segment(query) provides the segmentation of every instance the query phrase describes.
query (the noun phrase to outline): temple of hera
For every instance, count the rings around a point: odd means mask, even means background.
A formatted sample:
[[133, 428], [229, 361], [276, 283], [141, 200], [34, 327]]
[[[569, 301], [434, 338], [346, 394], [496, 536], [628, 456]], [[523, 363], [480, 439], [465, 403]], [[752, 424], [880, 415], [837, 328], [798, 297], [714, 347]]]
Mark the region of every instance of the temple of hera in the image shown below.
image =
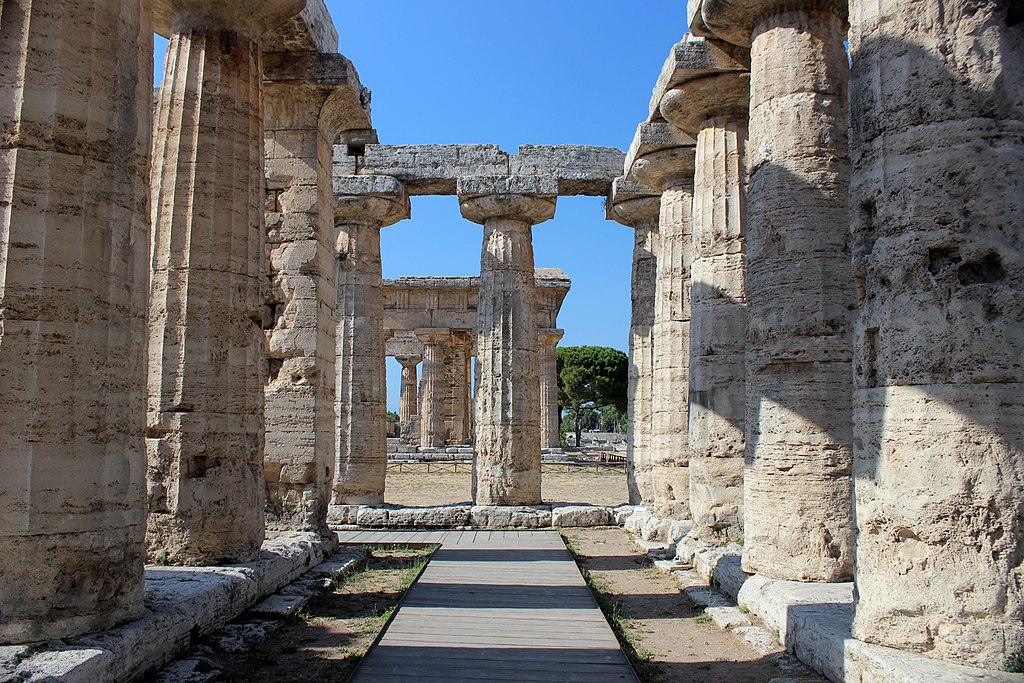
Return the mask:
[[[154, 596], [164, 569], [243, 565], [269, 593], [333, 551], [336, 523], [385, 509], [385, 360], [391, 349], [410, 372], [403, 386], [402, 419], [418, 415], [420, 448], [473, 442], [473, 503], [496, 519], [539, 519], [542, 450], [558, 445], [551, 365], [567, 279], [535, 269], [531, 228], [554, 217], [559, 195], [606, 197], [606, 217], [634, 230], [628, 456], [631, 519], [674, 546], [677, 563], [711, 567], [722, 591], [737, 590], [801, 657], [836, 681], [1011, 680], [996, 670], [1024, 647], [1024, 15], [1014, 0], [692, 0], [662, 69], [635, 76], [654, 84], [648, 111], [626, 152], [606, 147], [525, 145], [512, 155], [492, 145], [379, 145], [364, 88], [321, 0], [4, 1], [0, 15], [0, 347], [0, 646], [64, 640], [142, 629], [156, 660], [117, 665], [111, 680], [132, 680], [189, 641], [161, 629]], [[480, 225], [481, 274], [463, 287], [456, 322], [401, 313], [406, 282], [382, 280], [380, 231], [410, 217], [410, 196], [457, 195], [462, 218]], [[170, 40], [155, 111], [151, 79], [154, 31]], [[799, 596], [778, 616], [752, 593]], [[210, 599], [195, 608], [224, 611]]]

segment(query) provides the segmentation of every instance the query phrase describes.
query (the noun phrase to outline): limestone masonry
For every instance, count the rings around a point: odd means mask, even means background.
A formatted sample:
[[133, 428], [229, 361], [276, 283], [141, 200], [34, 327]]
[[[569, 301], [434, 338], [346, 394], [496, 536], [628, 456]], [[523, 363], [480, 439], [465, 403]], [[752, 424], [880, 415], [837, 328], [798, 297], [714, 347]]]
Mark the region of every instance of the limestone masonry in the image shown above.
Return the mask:
[[[643, 119], [621, 128], [626, 150], [587, 145], [521, 146], [513, 154], [490, 144], [380, 144], [365, 88], [323, 0], [3, 1], [0, 25], [0, 680], [134, 681], [163, 665], [189, 644], [306, 572], [305, 582], [350, 570], [357, 559], [336, 551], [339, 527], [522, 528], [619, 524], [663, 552], [667, 569], [691, 568], [760, 619], [792, 653], [836, 682], [1014, 681], [1024, 655], [1024, 14], [1012, 0], [693, 0], [664, 63], [635, 78], [654, 85]], [[533, 227], [555, 217], [559, 196], [605, 197], [604, 217], [633, 230], [626, 476], [629, 506], [564, 505], [541, 500], [542, 457], [562, 457], [556, 350], [564, 334], [557, 317], [571, 285], [564, 271], [534, 268]], [[479, 225], [480, 276], [382, 278], [380, 231], [411, 218], [411, 196], [455, 195], [460, 219]], [[401, 365], [400, 421], [391, 446], [420, 458], [443, 451], [472, 460], [472, 504], [422, 509], [387, 505], [386, 358]], [[154, 32], [170, 41], [155, 102], [151, 79]], [[709, 616], [724, 622], [741, 612], [723, 603], [701, 584]]]

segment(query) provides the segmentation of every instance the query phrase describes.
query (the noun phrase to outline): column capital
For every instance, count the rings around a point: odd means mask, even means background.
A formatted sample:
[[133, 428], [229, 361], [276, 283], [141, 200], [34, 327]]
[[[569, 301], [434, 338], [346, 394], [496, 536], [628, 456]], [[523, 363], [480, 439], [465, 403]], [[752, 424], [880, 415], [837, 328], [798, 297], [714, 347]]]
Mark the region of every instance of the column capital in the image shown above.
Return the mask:
[[626, 176], [629, 180], [635, 180], [650, 187], [662, 190], [678, 185], [687, 184], [692, 184], [694, 175], [695, 151], [695, 146], [680, 146], [651, 152], [636, 159]]
[[254, 41], [258, 41], [265, 32], [275, 28], [288, 19], [300, 13], [306, 5], [305, 0], [262, 0], [256, 3], [249, 0], [153, 0], [154, 31], [165, 37], [187, 29], [229, 30], [240, 33]]
[[419, 328], [414, 332], [423, 344], [436, 344], [448, 342], [451, 338], [451, 330], [448, 328]]
[[538, 330], [538, 339], [543, 344], [556, 344], [564, 337], [564, 330], [551, 328], [549, 329], [544, 329]]
[[303, 52], [265, 53], [263, 54], [265, 104], [269, 129], [319, 127], [328, 140], [333, 140], [343, 131], [358, 131], [367, 133], [374, 142], [377, 138], [371, 124], [368, 98], [351, 61], [339, 54], [322, 54]]
[[422, 360], [422, 356], [418, 355], [404, 355], [402, 356], [395, 356], [396, 359], [403, 367], [412, 368], [416, 367]]
[[753, 31], [757, 23], [770, 15], [785, 11], [821, 11], [831, 13], [846, 21], [848, 17], [848, 0], [701, 0], [699, 10], [701, 29], [735, 45], [747, 47], [751, 45]]
[[362, 224], [385, 227], [408, 218], [411, 213], [409, 200], [403, 183], [390, 176], [340, 176], [334, 178], [335, 220], [336, 225], [351, 224]]
[[493, 219], [507, 219], [527, 222], [532, 226], [553, 218], [558, 194], [557, 179], [539, 176], [471, 176], [461, 178], [456, 182], [462, 216], [468, 220], [481, 224]]
[[725, 117], [735, 119], [746, 119], [749, 106], [750, 73], [727, 72], [708, 76], [687, 82], [666, 92], [662, 99], [660, 107], [661, 114], [676, 127], [691, 134], [696, 135], [705, 121], [718, 117]]
[[606, 218], [635, 229], [646, 223], [655, 223], [659, 220], [660, 208], [660, 195], [644, 184], [619, 177], [613, 181], [610, 194], [606, 201]]

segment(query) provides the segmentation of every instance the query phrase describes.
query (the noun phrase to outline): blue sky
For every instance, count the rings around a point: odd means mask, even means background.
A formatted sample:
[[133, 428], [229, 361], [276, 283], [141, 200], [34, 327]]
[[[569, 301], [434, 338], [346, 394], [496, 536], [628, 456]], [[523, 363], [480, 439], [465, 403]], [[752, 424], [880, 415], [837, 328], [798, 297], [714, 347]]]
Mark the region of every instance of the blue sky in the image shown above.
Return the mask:
[[[514, 3], [461, 0], [379, 0], [374, 3], [326, 0], [339, 32], [339, 51], [353, 61], [363, 84], [372, 90], [373, 123], [383, 144], [488, 143], [514, 153], [520, 144], [587, 144], [627, 148], [636, 125], [646, 117], [651, 89], [670, 47], [683, 36], [686, 19], [685, 0], [646, 0], [642, 3], [606, 0], [520, 0]], [[603, 345], [626, 350], [628, 342], [632, 230], [604, 219], [602, 199], [589, 197], [560, 197], [555, 219], [534, 228], [535, 265], [562, 268], [573, 281], [558, 320], [565, 333], [562, 345]], [[482, 227], [462, 219], [454, 197], [415, 197], [410, 218], [381, 232], [384, 278], [412, 275], [478, 275]], [[397, 410], [400, 365], [388, 359], [388, 409]], [[163, 41], [158, 41], [157, 64], [161, 63]]]

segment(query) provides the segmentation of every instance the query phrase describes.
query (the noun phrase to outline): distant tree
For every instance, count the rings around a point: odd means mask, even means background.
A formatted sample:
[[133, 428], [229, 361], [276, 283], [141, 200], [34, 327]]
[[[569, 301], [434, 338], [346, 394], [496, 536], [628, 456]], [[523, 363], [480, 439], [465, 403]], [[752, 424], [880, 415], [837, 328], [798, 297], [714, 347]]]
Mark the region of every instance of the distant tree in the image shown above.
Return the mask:
[[400, 417], [398, 413], [390, 410], [386, 412], [386, 420], [389, 422], [396, 423], [400, 421]]
[[628, 356], [615, 348], [592, 346], [558, 347], [556, 351], [557, 362], [559, 403], [572, 417], [576, 447], [580, 444], [581, 432], [585, 422], [592, 418], [598, 422], [597, 411], [603, 407], [613, 407], [621, 413], [626, 412], [628, 376]]

